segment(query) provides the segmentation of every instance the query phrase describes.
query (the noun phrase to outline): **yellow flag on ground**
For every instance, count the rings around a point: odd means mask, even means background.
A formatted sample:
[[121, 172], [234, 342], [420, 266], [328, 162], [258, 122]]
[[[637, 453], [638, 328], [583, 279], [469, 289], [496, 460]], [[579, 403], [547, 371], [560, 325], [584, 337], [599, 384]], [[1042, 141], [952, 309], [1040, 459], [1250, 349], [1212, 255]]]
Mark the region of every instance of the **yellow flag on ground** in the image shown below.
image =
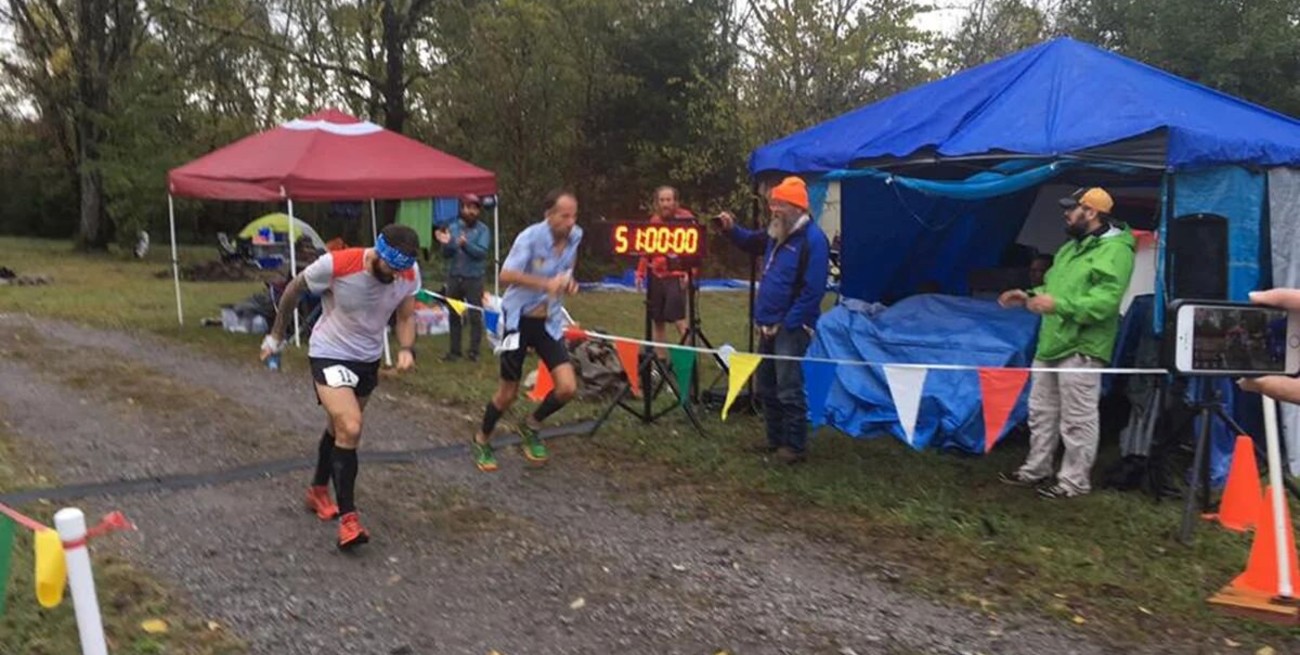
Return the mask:
[[57, 533], [49, 528], [37, 532], [34, 539], [35, 557], [35, 585], [37, 598], [41, 606], [48, 609], [57, 606], [61, 603], [66, 585], [67, 575], [66, 563], [63, 545]]
[[762, 360], [758, 355], [747, 353], [736, 353], [731, 355], [729, 363], [728, 390], [721, 416], [725, 422], [730, 407], [738, 395], [741, 389]]
[[466, 305], [463, 301], [448, 297], [444, 299], [450, 307], [460, 316], [463, 316], [466, 310]]

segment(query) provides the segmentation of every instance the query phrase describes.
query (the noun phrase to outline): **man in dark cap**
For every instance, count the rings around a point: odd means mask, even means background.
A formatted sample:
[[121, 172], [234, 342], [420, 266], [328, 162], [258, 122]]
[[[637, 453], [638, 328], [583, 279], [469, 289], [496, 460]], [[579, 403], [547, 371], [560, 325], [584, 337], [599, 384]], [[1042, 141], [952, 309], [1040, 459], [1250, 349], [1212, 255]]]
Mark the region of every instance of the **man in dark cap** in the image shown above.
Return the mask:
[[[491, 236], [489, 228], [479, 220], [482, 204], [481, 200], [476, 194], [466, 194], [460, 197], [460, 217], [435, 233], [444, 258], [450, 260], [446, 290], [447, 296], [478, 306], [482, 305], [487, 256], [491, 245]], [[450, 337], [450, 350], [443, 360], [454, 361], [462, 357], [462, 320], [468, 320], [470, 324], [470, 337], [467, 357], [472, 361], [477, 361], [481, 345], [483, 328], [482, 313], [470, 310], [464, 318], [453, 311], [449, 315]]]

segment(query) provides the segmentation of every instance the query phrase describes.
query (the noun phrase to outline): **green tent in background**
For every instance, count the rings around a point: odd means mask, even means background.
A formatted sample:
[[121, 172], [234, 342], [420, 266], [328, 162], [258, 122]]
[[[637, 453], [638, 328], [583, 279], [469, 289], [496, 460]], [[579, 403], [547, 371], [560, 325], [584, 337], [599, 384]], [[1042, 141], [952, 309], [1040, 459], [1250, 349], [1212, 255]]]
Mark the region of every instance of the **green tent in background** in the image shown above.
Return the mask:
[[[273, 232], [288, 235], [290, 217], [283, 213], [272, 213], [263, 216], [249, 223], [239, 232], [238, 237], [244, 239], [254, 239], [261, 228], [270, 228]], [[307, 236], [318, 250], [325, 250], [325, 242], [313, 228], [300, 219], [294, 219], [294, 231], [295, 239]]]

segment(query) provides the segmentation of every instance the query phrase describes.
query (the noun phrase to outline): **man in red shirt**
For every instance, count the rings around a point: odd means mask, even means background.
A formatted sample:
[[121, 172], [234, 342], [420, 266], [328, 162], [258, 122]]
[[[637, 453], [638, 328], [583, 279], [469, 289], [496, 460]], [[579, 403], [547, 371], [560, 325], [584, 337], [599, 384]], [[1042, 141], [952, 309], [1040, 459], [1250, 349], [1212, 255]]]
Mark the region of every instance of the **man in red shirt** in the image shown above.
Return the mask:
[[[683, 337], [687, 331], [686, 311], [688, 278], [685, 270], [672, 270], [669, 265], [669, 258], [665, 256], [641, 257], [636, 272], [636, 286], [639, 291], [648, 283], [649, 312], [651, 317], [653, 340], [660, 343], [665, 342], [667, 322], [675, 323], [679, 337]], [[676, 188], [669, 186], [659, 186], [653, 194], [653, 213], [648, 220], [652, 222], [666, 222], [676, 220], [693, 220], [695, 215], [680, 206]], [[656, 354], [662, 360], [667, 358], [665, 348], [656, 348]]]

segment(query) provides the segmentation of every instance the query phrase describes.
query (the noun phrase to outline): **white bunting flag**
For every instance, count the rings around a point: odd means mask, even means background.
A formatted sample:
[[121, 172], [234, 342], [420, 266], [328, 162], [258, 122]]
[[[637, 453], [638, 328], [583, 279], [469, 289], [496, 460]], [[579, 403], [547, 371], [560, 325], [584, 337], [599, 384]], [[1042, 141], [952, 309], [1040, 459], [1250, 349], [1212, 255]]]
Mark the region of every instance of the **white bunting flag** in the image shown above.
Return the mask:
[[909, 445], [914, 445], [913, 442], [923, 388], [928, 371], [923, 368], [918, 368], [884, 365], [883, 368], [890, 392], [900, 423], [904, 430]]

